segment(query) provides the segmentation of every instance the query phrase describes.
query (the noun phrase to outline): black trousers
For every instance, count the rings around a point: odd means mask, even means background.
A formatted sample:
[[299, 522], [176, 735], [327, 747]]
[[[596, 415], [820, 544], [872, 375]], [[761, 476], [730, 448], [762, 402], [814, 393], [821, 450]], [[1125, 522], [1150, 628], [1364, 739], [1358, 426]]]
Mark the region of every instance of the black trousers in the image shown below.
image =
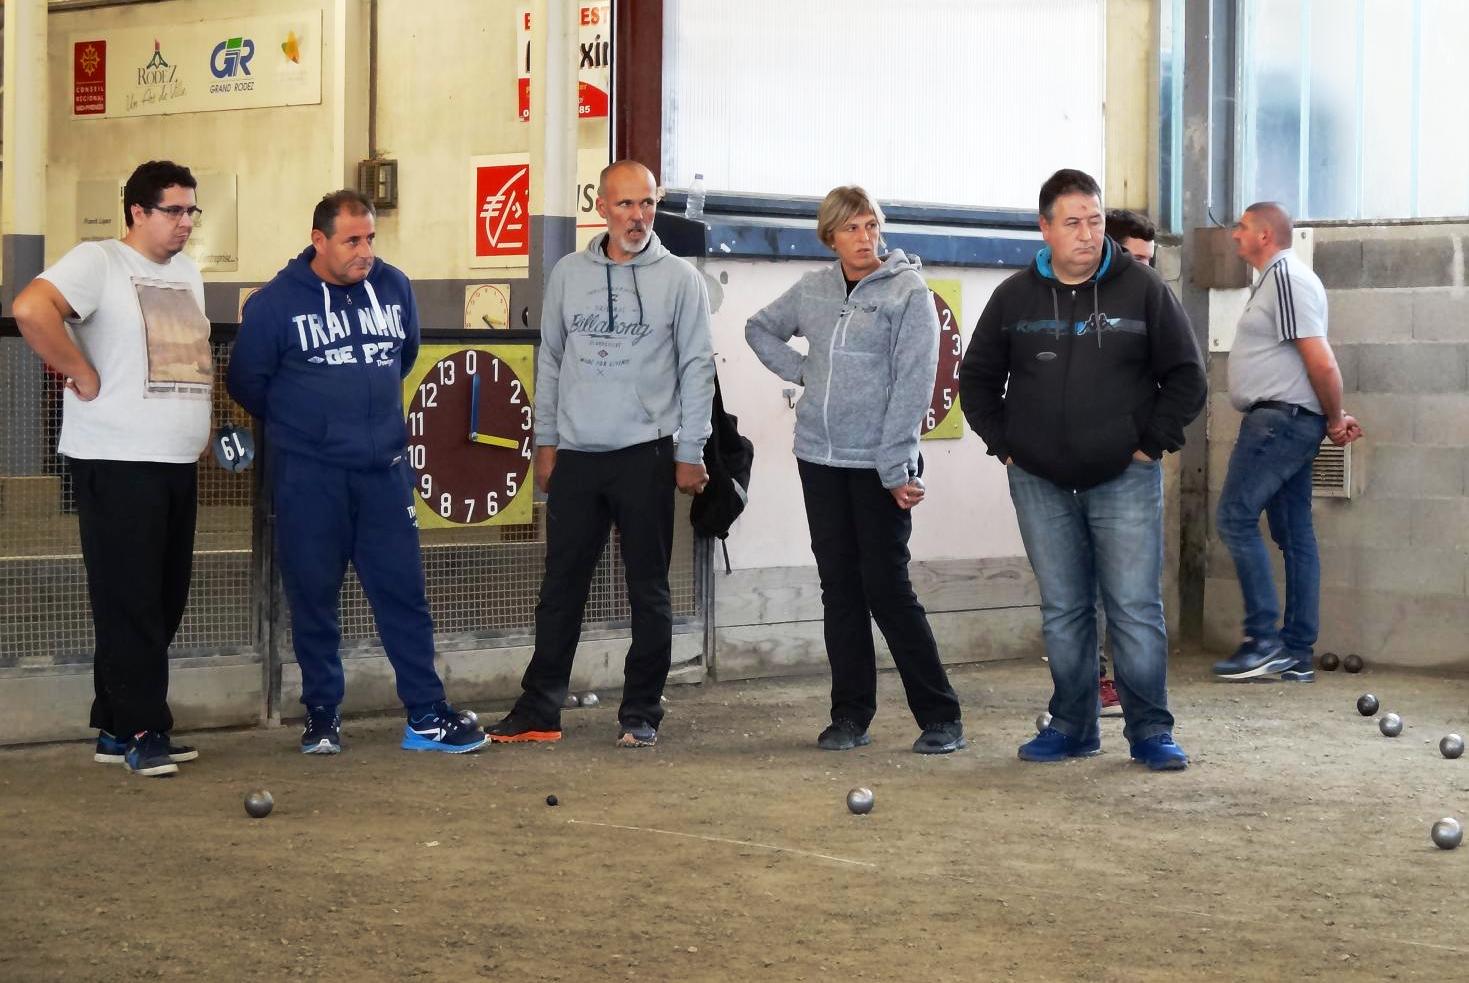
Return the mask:
[[925, 611], [917, 599], [908, 574], [911, 513], [899, 507], [874, 470], [839, 468], [798, 461], [812, 546], [817, 563], [822, 591], [825, 642], [832, 673], [832, 719], [845, 718], [865, 728], [876, 712], [876, 658], [871, 622], [875, 620], [892, 654], [914, 718], [922, 726], [960, 719], [960, 706], [943, 667]]
[[662, 721], [661, 698], [671, 663], [672, 613], [668, 579], [673, 533], [674, 460], [670, 437], [610, 452], [559, 451], [548, 489], [545, 571], [535, 615], [535, 649], [522, 681], [523, 691], [517, 708], [544, 727], [558, 724], [579, 637], [591, 580], [613, 524], [618, 527], [631, 611], [631, 643], [625, 660], [623, 697], [619, 712], [619, 722], [645, 720], [656, 728]]
[[71, 459], [82, 549], [95, 630], [94, 671], [95, 697], [91, 712], [90, 726], [124, 737], [146, 730], [168, 732], [174, 724], [168, 705], [168, 650], [182, 619], [190, 587], [197, 504], [196, 464]]

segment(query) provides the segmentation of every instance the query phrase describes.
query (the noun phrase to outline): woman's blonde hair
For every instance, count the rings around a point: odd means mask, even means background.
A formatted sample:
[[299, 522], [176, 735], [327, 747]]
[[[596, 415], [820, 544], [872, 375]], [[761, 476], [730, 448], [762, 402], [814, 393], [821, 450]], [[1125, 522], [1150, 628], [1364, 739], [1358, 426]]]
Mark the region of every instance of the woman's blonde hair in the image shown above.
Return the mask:
[[817, 217], [817, 231], [819, 240], [829, 248], [834, 245], [834, 232], [856, 215], [871, 213], [877, 219], [880, 231], [886, 219], [880, 206], [864, 188], [854, 185], [834, 187], [825, 197], [819, 207]]

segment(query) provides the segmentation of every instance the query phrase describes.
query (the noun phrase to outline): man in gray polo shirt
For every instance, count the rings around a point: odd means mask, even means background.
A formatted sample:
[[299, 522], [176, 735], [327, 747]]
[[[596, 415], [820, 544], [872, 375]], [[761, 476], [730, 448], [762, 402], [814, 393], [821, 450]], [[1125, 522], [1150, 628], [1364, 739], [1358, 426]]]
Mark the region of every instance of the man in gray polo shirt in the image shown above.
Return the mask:
[[[1244, 414], [1217, 509], [1218, 533], [1233, 557], [1244, 600], [1244, 641], [1231, 658], [1215, 663], [1213, 673], [1228, 680], [1243, 680], [1276, 673], [1285, 681], [1313, 681], [1312, 648], [1318, 635], [1320, 564], [1311, 516], [1311, 467], [1324, 435], [1340, 446], [1363, 436], [1357, 421], [1342, 409], [1342, 379], [1327, 337], [1327, 300], [1320, 280], [1291, 250], [1293, 219], [1279, 203], [1261, 202], [1247, 207], [1232, 233], [1239, 256], [1260, 272], [1240, 321], [1227, 366], [1231, 404]], [[1286, 603], [1282, 622], [1268, 553], [1258, 526], [1262, 510], [1266, 515], [1271, 536], [1284, 555]]]

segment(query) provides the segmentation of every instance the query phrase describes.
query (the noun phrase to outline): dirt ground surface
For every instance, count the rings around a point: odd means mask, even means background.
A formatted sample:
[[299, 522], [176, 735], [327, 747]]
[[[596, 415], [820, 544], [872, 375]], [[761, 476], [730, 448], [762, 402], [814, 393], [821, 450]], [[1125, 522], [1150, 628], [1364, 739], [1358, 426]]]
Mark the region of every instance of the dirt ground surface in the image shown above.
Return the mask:
[[[399, 718], [349, 719], [339, 758], [300, 756], [296, 727], [190, 734], [202, 756], [172, 779], [143, 779], [92, 761], [90, 744], [0, 751], [0, 980], [553, 980], [1463, 980], [1469, 977], [1469, 847], [1440, 852], [1429, 840], [1430, 823], [1447, 814], [1469, 821], [1469, 758], [1442, 759], [1439, 736], [1469, 730], [1469, 680], [1378, 671], [1320, 674], [1316, 684], [1217, 684], [1200, 657], [1175, 660], [1170, 684], [1179, 740], [1194, 758], [1186, 773], [1152, 774], [1129, 762], [1119, 719], [1104, 720], [1103, 756], [1053, 765], [1023, 764], [1014, 753], [1051, 691], [1042, 662], [992, 664], [954, 671], [971, 747], [947, 758], [912, 755], [913, 728], [895, 674], [884, 673], [872, 746], [845, 754], [816, 751], [813, 740], [826, 719], [824, 678], [674, 688], [657, 749], [615, 749], [615, 693], [596, 708], [567, 711], [560, 745], [497, 747], [464, 757], [398, 751]], [[1403, 736], [1388, 740], [1353, 704], [1367, 690], [1406, 719]], [[246, 817], [241, 798], [256, 786], [273, 792], [276, 811], [263, 821]], [[858, 784], [873, 788], [877, 806], [864, 818], [847, 813], [845, 793]]]

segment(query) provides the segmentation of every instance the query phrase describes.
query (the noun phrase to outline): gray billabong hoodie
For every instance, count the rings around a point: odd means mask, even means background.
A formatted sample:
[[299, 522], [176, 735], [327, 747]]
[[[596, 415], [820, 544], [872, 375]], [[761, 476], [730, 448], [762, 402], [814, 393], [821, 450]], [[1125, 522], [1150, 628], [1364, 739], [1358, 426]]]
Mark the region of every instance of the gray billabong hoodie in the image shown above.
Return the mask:
[[678, 433], [677, 462], [701, 463], [704, 444], [710, 432], [714, 374], [709, 306], [704, 282], [692, 265], [670, 253], [652, 232], [646, 247], [627, 263], [615, 263], [604, 253], [605, 232], [584, 249], [559, 260], [548, 279], [543, 310], [535, 398], [535, 445], [582, 451], [612, 451]]

